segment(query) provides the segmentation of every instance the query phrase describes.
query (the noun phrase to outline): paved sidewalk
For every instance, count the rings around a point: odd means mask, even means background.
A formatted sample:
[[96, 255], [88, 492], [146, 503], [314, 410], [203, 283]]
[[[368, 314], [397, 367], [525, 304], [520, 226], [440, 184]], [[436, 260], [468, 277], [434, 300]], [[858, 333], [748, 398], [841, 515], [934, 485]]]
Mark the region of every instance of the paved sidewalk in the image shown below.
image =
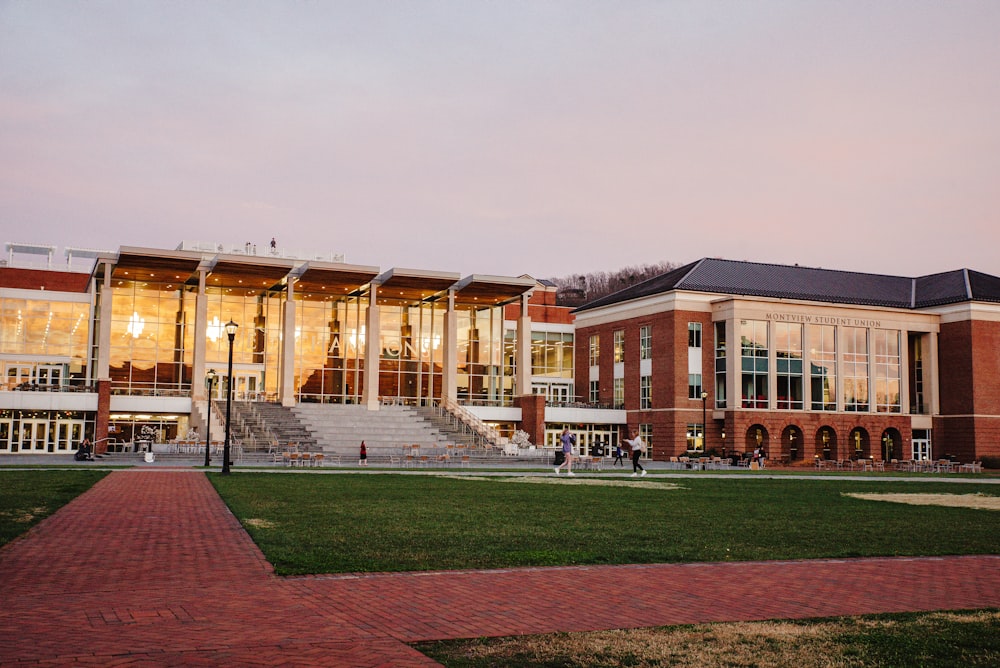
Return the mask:
[[881, 559], [669, 565], [638, 565], [279, 578], [199, 471], [140, 468], [114, 472], [0, 553], [0, 665], [146, 665], [423, 666], [435, 664], [405, 644], [417, 640], [703, 622], [1000, 606], [1000, 556], [911, 559]]

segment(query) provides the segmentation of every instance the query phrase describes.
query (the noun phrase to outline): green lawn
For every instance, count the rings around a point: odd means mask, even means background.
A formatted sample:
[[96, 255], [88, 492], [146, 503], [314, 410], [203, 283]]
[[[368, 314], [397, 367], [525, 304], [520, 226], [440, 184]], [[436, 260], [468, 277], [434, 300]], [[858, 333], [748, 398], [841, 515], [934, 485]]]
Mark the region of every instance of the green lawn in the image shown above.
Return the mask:
[[638, 563], [1000, 553], [1000, 511], [863, 501], [843, 495], [847, 492], [977, 494], [1000, 496], [997, 485], [923, 482], [872, 482], [837, 479], [822, 480], [710, 479], [649, 476], [640, 481], [606, 477], [608, 485], [572, 484], [565, 478], [461, 478], [397, 475], [302, 475], [244, 473], [227, 477], [211, 474], [211, 480], [280, 574], [397, 571], [618, 563]]
[[92, 470], [26, 470], [0, 472], [0, 547], [9, 542], [89, 488], [108, 473]]

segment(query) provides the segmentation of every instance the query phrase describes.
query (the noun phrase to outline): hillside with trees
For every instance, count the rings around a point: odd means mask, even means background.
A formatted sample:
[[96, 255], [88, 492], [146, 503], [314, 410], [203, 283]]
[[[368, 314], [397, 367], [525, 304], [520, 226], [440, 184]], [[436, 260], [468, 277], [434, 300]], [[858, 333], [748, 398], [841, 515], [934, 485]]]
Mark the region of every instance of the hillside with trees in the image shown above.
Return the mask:
[[558, 287], [557, 304], [563, 306], [578, 306], [618, 291], [674, 269], [680, 265], [664, 261], [659, 263], [625, 267], [615, 271], [602, 271], [548, 279]]

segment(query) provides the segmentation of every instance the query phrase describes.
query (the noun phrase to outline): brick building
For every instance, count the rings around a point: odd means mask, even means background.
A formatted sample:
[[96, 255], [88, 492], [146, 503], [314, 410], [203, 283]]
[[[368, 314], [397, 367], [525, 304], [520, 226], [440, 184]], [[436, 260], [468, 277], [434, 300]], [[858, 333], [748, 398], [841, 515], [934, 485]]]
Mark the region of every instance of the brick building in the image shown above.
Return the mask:
[[869, 457], [885, 460], [952, 456], [965, 462], [1000, 453], [1000, 278], [968, 270], [911, 278], [704, 258], [576, 309], [576, 388], [579, 395], [626, 410], [629, 428], [638, 428], [651, 445], [656, 460], [692, 452], [743, 453], [761, 445], [770, 457], [792, 462]]

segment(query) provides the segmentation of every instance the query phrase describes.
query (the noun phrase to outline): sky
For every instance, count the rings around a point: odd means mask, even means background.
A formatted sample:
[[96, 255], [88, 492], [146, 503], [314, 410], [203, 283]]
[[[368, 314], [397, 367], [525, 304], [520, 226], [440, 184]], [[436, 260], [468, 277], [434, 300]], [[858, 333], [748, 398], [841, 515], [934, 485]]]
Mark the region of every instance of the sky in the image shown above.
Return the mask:
[[1000, 276], [1000, 1], [993, 0], [715, 0], [329, 0], [260, 2], [256, 0], [0, 0], [0, 241], [112, 250], [124, 245], [174, 249], [182, 242], [244, 243], [343, 255], [347, 263], [461, 273], [549, 278], [662, 262], [681, 264], [708, 257], [912, 276], [968, 268]]

